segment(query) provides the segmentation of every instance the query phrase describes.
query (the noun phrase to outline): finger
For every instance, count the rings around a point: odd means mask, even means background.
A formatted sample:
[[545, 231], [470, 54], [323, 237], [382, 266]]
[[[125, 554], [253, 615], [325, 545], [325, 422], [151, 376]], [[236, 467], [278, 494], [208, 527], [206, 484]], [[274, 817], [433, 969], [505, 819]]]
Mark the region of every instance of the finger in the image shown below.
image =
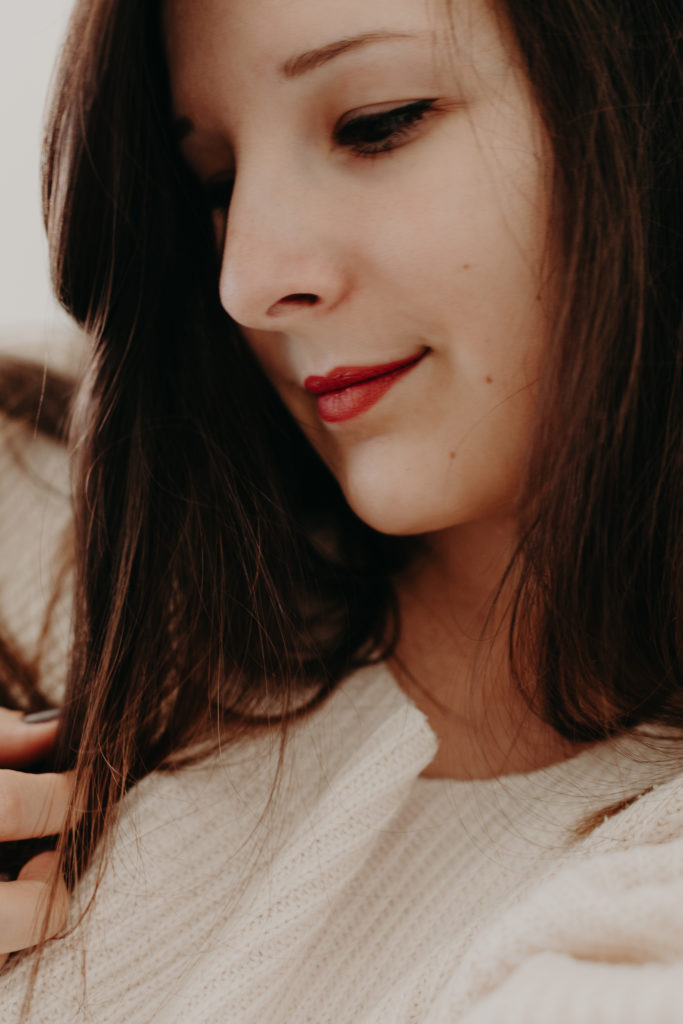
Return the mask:
[[25, 722], [23, 714], [18, 711], [11, 711], [5, 708], [0, 708], [0, 768], [21, 768], [45, 756], [53, 746], [59, 724], [58, 720], [33, 724]]
[[4, 769], [0, 771], [0, 841], [6, 841], [52, 835], [59, 832], [65, 825], [70, 798], [73, 790], [73, 772], [32, 774]]
[[58, 856], [53, 852], [44, 852], [31, 859], [22, 869], [16, 881], [0, 884], [0, 964], [6, 960], [7, 954], [33, 946], [42, 939], [46, 914], [50, 910], [45, 935], [46, 939], [52, 937], [64, 927], [68, 915], [69, 898], [65, 883], [61, 877], [57, 880], [54, 895], [54, 901], [50, 902], [51, 889]]

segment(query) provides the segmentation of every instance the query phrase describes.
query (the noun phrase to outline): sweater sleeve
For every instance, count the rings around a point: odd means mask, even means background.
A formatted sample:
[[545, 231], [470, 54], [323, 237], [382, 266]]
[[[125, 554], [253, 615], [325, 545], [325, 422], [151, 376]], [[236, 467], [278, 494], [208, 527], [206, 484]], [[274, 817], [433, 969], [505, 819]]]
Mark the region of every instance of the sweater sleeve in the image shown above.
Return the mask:
[[433, 1015], [433, 1024], [549, 1024], [678, 1024], [683, 1018], [683, 784], [677, 779], [638, 801], [615, 821], [609, 821], [583, 846], [574, 851], [552, 878], [508, 909], [472, 946], [451, 986], [443, 992]]
[[683, 964], [642, 963], [636, 964], [583, 961], [565, 954], [548, 952], [537, 954], [514, 970], [502, 985], [482, 1000], [461, 1018], [462, 1024], [559, 1024], [679, 1024], [683, 1016]]
[[0, 413], [0, 471], [2, 482], [0, 493], [0, 628], [20, 654], [37, 667], [43, 692], [57, 703], [62, 697], [70, 634], [71, 582], [69, 567], [71, 552], [68, 452], [64, 446], [33, 433], [21, 424], [11, 423]]

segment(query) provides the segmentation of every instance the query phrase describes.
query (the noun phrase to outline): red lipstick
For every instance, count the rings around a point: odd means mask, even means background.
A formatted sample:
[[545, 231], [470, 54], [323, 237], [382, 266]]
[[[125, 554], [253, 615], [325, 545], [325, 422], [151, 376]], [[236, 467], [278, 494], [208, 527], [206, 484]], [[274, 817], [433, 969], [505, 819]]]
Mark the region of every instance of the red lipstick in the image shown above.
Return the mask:
[[304, 383], [305, 390], [316, 396], [318, 413], [323, 421], [331, 423], [343, 421], [354, 417], [367, 410], [379, 401], [398, 379], [406, 374], [418, 364], [429, 350], [424, 348], [417, 356], [413, 355], [405, 359], [375, 366], [367, 366], [337, 367], [324, 376], [309, 376]]

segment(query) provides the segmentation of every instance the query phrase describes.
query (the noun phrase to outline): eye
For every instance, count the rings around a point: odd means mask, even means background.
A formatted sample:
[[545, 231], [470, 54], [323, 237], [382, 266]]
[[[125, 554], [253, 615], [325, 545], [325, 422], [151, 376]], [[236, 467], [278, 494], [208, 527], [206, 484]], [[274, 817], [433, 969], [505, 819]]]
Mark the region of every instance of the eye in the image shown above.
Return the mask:
[[434, 108], [436, 99], [425, 99], [376, 113], [354, 117], [337, 128], [335, 132], [335, 140], [338, 145], [350, 149], [355, 153], [362, 156], [370, 156], [395, 149], [407, 142], [417, 126]]

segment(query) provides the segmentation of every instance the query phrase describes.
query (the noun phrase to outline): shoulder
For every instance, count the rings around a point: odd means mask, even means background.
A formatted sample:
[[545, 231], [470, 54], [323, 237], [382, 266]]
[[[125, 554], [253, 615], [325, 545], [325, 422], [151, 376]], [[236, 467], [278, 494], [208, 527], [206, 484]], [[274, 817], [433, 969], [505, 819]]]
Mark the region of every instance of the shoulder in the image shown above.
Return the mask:
[[[610, 815], [559, 863], [556, 870], [497, 920], [467, 954], [456, 990], [444, 991], [435, 1021], [458, 1019], [464, 1024], [493, 1024], [505, 1019], [506, 1024], [548, 1024], [580, 1020], [586, 1024], [674, 1024], [678, 1017], [683, 981], [683, 775], [680, 771], [666, 781], [649, 788], [617, 813]], [[461, 1012], [454, 1018], [447, 1016], [458, 1005]]]
[[[274, 1018], [253, 1008], [256, 993], [273, 1005], [291, 995], [300, 972], [317, 951], [316, 930], [348, 904], [347, 885], [361, 872], [420, 770], [433, 756], [433, 734], [380, 667], [359, 671], [313, 715], [299, 723], [286, 750], [278, 786], [274, 788], [280, 757], [279, 735], [273, 733], [238, 742], [193, 767], [147, 776], [122, 801], [120, 821], [101, 873], [95, 863], [78, 885], [67, 935], [46, 949], [37, 978], [35, 1014], [49, 1003], [63, 1020], [86, 1020], [85, 1004], [99, 1024], [188, 1019], [223, 1020], [227, 1001], [236, 1021]], [[0, 988], [5, 1019], [14, 1020], [30, 977], [31, 957], [5, 973]], [[88, 987], [87, 1003], [83, 1003], [81, 980], [84, 958]]]

